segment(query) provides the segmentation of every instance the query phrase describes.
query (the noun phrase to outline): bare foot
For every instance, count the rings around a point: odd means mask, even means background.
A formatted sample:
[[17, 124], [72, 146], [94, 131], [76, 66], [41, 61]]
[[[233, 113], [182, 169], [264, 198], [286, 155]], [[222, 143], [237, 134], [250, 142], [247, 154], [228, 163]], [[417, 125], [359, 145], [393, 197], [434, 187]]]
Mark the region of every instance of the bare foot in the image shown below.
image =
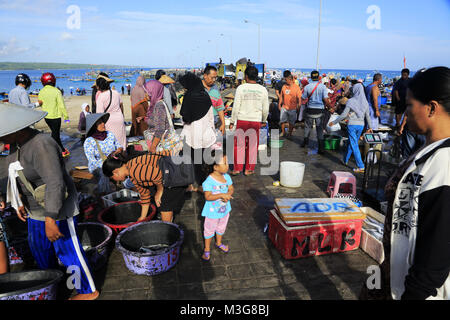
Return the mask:
[[99, 291], [97, 289], [95, 292], [88, 294], [78, 294], [68, 299], [69, 300], [95, 300], [97, 299], [99, 295]]

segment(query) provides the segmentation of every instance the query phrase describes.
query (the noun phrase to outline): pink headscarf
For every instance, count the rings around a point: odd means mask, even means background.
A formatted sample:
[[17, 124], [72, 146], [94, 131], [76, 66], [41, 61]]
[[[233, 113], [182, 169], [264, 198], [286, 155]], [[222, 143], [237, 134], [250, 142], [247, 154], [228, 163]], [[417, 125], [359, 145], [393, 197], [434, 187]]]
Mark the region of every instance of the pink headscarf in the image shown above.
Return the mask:
[[143, 100], [144, 100], [146, 94], [144, 89], [145, 79], [143, 76], [139, 76], [136, 81], [136, 83], [131, 92], [131, 105], [132, 107], [138, 104]]
[[154, 107], [158, 101], [162, 100], [164, 96], [164, 87], [159, 81], [155, 80], [150, 80], [145, 83], [144, 88], [144, 89], [150, 98], [150, 103], [147, 114], [148, 118], [153, 112]]

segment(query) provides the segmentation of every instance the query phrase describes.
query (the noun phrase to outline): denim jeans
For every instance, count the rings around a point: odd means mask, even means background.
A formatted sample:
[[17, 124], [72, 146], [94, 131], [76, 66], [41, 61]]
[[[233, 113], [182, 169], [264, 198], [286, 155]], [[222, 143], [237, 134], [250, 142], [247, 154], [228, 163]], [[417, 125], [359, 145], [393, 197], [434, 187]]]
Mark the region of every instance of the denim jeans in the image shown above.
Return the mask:
[[316, 128], [317, 137], [319, 141], [324, 139], [323, 134], [323, 115], [319, 117], [314, 117], [314, 118], [307, 115], [306, 114], [305, 121], [305, 125], [304, 138], [309, 139], [310, 134], [312, 130], [314, 122], [315, 122]]
[[364, 128], [363, 126], [355, 125], [349, 125], [348, 127], [347, 125], [348, 136], [349, 140], [348, 141], [347, 150], [344, 157], [344, 161], [346, 164], [349, 160], [353, 152], [353, 154], [358, 168], [364, 168], [364, 164], [362, 160], [358, 144], [359, 139], [362, 133]]

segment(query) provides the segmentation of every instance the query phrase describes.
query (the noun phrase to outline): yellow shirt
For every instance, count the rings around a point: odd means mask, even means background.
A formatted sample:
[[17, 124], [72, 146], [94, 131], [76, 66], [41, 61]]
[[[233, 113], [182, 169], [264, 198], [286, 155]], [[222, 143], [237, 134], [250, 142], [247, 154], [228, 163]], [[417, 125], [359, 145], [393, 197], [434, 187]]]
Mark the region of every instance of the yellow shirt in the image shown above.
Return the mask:
[[39, 91], [38, 99], [43, 101], [42, 108], [43, 111], [48, 112], [48, 115], [44, 118], [51, 119], [55, 119], [63, 117], [65, 121], [68, 120], [68, 115], [66, 107], [60, 90], [55, 87], [47, 85]]

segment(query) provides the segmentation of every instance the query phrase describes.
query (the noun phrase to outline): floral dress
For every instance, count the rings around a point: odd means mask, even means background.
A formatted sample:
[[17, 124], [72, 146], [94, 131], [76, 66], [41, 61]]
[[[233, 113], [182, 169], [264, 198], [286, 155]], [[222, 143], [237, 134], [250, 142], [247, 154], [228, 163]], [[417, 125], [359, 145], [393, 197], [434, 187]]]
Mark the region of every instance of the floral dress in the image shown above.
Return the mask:
[[113, 152], [122, 147], [121, 145], [112, 132], [108, 131], [106, 139], [102, 141], [96, 140], [93, 137], [90, 137], [85, 140], [84, 147], [85, 154], [87, 158], [89, 171], [95, 175], [99, 178], [98, 189], [99, 192], [103, 193], [111, 191], [109, 184], [109, 180], [103, 175], [102, 170], [103, 160], [97, 145], [96, 141], [97, 141], [104, 156], [106, 157]]

